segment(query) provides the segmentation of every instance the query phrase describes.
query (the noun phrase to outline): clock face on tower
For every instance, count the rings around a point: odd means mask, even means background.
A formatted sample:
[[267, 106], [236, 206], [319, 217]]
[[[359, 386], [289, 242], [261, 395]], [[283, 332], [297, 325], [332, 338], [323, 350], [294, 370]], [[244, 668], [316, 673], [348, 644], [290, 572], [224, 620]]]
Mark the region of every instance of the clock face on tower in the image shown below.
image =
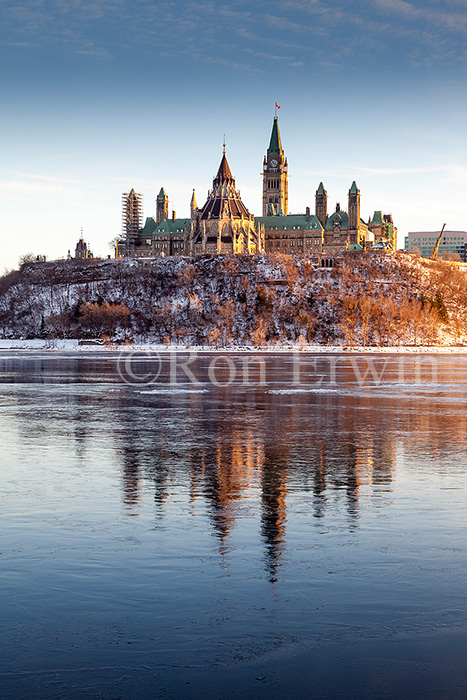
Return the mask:
[[278, 161], [275, 159], [271, 159], [270, 164], [270, 165], [272, 168], [276, 168], [278, 165]]

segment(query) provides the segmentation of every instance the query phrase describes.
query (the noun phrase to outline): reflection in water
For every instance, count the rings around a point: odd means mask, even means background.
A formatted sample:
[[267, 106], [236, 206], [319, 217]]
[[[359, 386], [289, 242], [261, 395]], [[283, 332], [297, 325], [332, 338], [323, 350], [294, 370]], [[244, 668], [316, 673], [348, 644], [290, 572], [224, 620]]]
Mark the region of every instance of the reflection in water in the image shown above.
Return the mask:
[[[201, 378], [194, 390], [189, 382], [170, 387], [166, 369], [154, 386], [128, 386], [119, 379], [114, 357], [51, 356], [31, 359], [25, 356], [4, 361], [0, 382], [0, 421], [4, 519], [0, 600], [7, 623], [1, 633], [0, 681], [6, 697], [52, 700], [81, 696], [136, 699], [228, 697], [223, 670], [227, 669], [238, 697], [309, 697], [322, 670], [319, 697], [420, 698], [408, 690], [412, 676], [439, 659], [441, 683], [460, 678], [461, 662], [448, 668], [454, 649], [465, 647], [465, 498], [467, 490], [467, 387], [455, 383], [467, 358], [439, 358], [436, 383], [402, 384], [398, 358], [375, 360], [375, 369], [386, 373], [384, 383], [361, 386], [348, 358], [340, 357], [334, 385], [325, 385], [326, 358], [302, 358], [303, 384], [293, 385], [289, 356], [266, 356], [267, 383], [251, 370], [252, 385], [214, 386], [207, 381], [208, 356], [202, 356], [192, 368]], [[446, 630], [458, 629], [463, 642], [417, 660], [420, 638], [444, 639]], [[398, 679], [404, 657], [404, 688], [381, 695], [390, 657]], [[426, 699], [463, 697], [465, 678], [462, 686], [447, 690], [438, 684]], [[415, 639], [407, 654], [385, 644], [404, 644]], [[222, 677], [215, 689], [211, 684], [216, 667]], [[362, 682], [351, 685], [357, 668]], [[344, 667], [352, 671], [339, 680]]]
[[261, 515], [261, 534], [265, 542], [267, 567], [270, 582], [276, 582], [278, 569], [280, 565], [280, 558], [285, 545], [285, 526], [287, 518], [286, 505], [286, 482], [287, 466], [269, 458], [263, 463], [261, 485], [261, 500], [262, 504]]
[[[166, 516], [171, 487], [187, 489], [191, 504], [201, 499], [207, 504], [213, 534], [219, 539], [220, 552], [225, 555], [229, 550], [229, 536], [242, 512], [242, 500], [258, 493], [260, 497], [260, 533], [264, 542], [266, 566], [270, 580], [275, 582], [286, 540], [288, 478], [292, 483], [293, 491], [313, 491], [313, 516], [324, 519], [331, 493], [342, 498], [351, 523], [357, 524], [359, 512], [359, 491], [361, 486], [391, 484], [395, 462], [395, 435], [375, 426], [360, 430], [354, 419], [354, 404], [341, 397], [314, 397], [314, 410], [304, 417], [305, 401], [278, 400], [277, 396], [264, 391], [259, 394], [237, 397], [229, 411], [212, 408], [221, 404], [220, 390], [213, 388], [214, 392], [187, 397], [164, 395], [162, 399], [130, 390], [119, 402], [119, 419], [113, 427], [113, 435], [122, 464], [123, 482], [123, 502], [130, 512], [137, 513], [143, 494], [141, 482], [152, 482], [156, 513], [161, 517]], [[372, 410], [367, 401], [366, 410]]]
[[286, 548], [287, 498], [289, 492], [313, 493], [310, 514], [319, 520], [325, 518], [330, 503], [333, 512], [336, 498], [342, 502], [348, 515], [350, 529], [358, 525], [361, 488], [389, 486], [394, 478], [397, 433], [388, 429], [387, 412], [393, 413], [395, 408], [392, 398], [382, 411], [370, 397], [321, 393], [308, 396], [277, 395], [263, 388], [246, 392], [210, 387], [209, 391], [192, 394], [161, 392], [123, 387], [111, 431], [122, 463], [123, 483], [123, 500], [130, 513], [138, 513], [144, 495], [142, 485], [152, 483], [155, 510], [158, 517], [166, 517], [170, 511], [169, 502], [174, 491], [185, 491], [194, 517], [205, 512], [199, 505], [201, 501], [207, 506], [212, 532], [219, 540], [219, 551], [224, 555], [229, 553], [229, 537], [243, 511], [243, 501], [260, 496], [259, 532], [263, 541], [268, 579], [276, 582], [283, 552]]
[[[386, 358], [380, 362], [390, 380], [383, 388], [360, 386], [346, 357], [338, 363], [337, 385], [317, 391], [291, 388], [285, 358], [268, 358], [268, 383], [261, 382], [260, 366], [255, 383], [254, 364], [249, 368], [252, 385], [214, 386], [203, 380], [194, 392], [188, 383], [171, 387], [163, 372], [157, 387], [133, 387], [120, 382], [114, 359], [92, 357], [3, 360], [4, 378], [16, 389], [17, 414], [14, 429], [22, 441], [59, 439], [73, 430], [76, 454], [82, 460], [88, 457], [96, 440], [112, 440], [114, 453], [121, 466], [123, 503], [128, 514], [139, 515], [149, 484], [152, 490], [155, 513], [159, 519], [169, 516], [171, 499], [184, 493], [191, 505], [192, 518], [207, 512], [212, 532], [218, 539], [221, 553], [229, 553], [229, 539], [238, 519], [243, 517], [246, 502], [259, 500], [258, 531], [262, 539], [268, 577], [275, 582], [287, 542], [289, 496], [298, 493], [311, 495], [308, 512], [319, 523], [341, 503], [347, 515], [349, 528], [358, 527], [361, 511], [361, 492], [386, 493], [395, 478], [396, 454], [419, 454], [421, 440], [425, 451], [438, 458], [457, 443], [456, 449], [467, 444], [467, 417], [463, 411], [452, 421], [452, 408], [442, 391], [442, 382], [427, 397], [425, 384], [402, 393], [399, 385], [400, 369]], [[436, 374], [449, 385], [458, 369], [447, 362]], [[206, 358], [201, 358], [193, 371], [206, 380]], [[35, 398], [37, 382], [46, 385], [41, 400]], [[407, 358], [403, 370], [408, 373]]]

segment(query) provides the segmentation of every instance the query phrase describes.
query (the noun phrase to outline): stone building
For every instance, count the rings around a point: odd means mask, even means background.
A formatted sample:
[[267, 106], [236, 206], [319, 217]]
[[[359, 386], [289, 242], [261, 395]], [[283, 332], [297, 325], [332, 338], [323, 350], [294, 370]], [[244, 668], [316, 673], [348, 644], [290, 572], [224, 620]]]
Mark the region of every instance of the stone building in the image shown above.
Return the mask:
[[321, 181], [315, 195], [315, 213], [311, 214], [308, 206], [305, 214], [288, 214], [288, 166], [282, 145], [277, 117], [275, 116], [269, 146], [263, 162], [263, 216], [255, 219], [265, 227], [265, 252], [302, 253], [314, 252], [328, 255], [350, 250], [369, 250], [381, 239], [389, 242], [388, 249], [396, 249], [397, 230], [394, 226], [391, 215], [383, 215], [381, 211], [375, 213], [366, 225], [361, 216], [360, 192], [355, 181], [351, 184], [348, 194], [348, 210], [342, 210], [338, 202], [332, 214], [328, 214], [328, 195]]
[[221, 163], [204, 205], [200, 209], [197, 204], [194, 189], [190, 205], [190, 218], [178, 219], [174, 211], [169, 219], [168, 198], [163, 187], [156, 198], [156, 216], [146, 219], [144, 226], [136, 223], [141, 215], [141, 196], [132, 191], [124, 196], [124, 236], [117, 246], [117, 255], [135, 257], [214, 254], [257, 254], [261, 252], [306, 253], [329, 255], [346, 251], [361, 251], [373, 249], [395, 250], [397, 233], [391, 215], [376, 211], [366, 224], [361, 216], [360, 191], [355, 181], [350, 186], [347, 197], [347, 212], [338, 203], [332, 213], [328, 214], [328, 196], [322, 181], [316, 190], [314, 214], [307, 206], [304, 214], [288, 214], [288, 165], [281, 139], [278, 118], [274, 118], [269, 144], [263, 163], [262, 217], [254, 217], [244, 205], [227, 161], [224, 145]]

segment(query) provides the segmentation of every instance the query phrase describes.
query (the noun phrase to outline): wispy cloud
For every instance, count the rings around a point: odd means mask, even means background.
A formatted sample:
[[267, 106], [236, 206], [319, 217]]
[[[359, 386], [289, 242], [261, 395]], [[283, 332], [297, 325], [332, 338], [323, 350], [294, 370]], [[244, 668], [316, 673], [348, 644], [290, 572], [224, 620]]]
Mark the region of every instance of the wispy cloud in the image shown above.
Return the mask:
[[375, 5], [386, 10], [391, 14], [395, 14], [420, 21], [421, 20], [431, 24], [437, 27], [441, 24], [456, 32], [465, 32], [467, 28], [467, 11], [461, 12], [455, 12], [446, 10], [442, 10], [437, 7], [433, 8], [425, 6], [421, 7], [405, 0], [374, 0]]
[[[11, 47], [28, 48], [52, 47], [97, 60], [139, 55], [151, 56], [155, 60], [170, 57], [203, 63], [223, 65], [235, 71], [260, 72], [271, 71], [279, 60], [285, 67], [320, 66], [328, 70], [347, 69], [351, 60], [358, 68], [379, 61], [405, 62], [417, 68], [438, 63], [467, 63], [467, 53], [462, 42], [454, 40], [467, 32], [467, 9], [464, 2], [447, 0], [440, 6], [429, 0], [421, 4], [405, 0], [377, 0], [354, 3], [335, 0], [331, 3], [319, 0], [259, 0], [253, 5], [246, 0], [238, 0], [234, 4], [221, 0], [161, 0], [156, 3], [126, 0], [3, 0], [0, 4], [0, 42]], [[238, 60], [239, 53], [251, 52], [256, 58], [256, 65]]]

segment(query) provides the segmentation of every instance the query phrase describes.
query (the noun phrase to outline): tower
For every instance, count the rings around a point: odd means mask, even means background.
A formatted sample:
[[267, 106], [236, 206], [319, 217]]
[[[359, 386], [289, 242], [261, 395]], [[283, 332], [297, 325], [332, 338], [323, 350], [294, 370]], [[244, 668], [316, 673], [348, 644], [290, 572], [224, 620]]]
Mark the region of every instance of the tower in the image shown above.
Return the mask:
[[162, 188], [157, 196], [156, 203], [156, 224], [158, 225], [164, 220], [168, 218], [168, 198], [163, 187]]
[[138, 193], [132, 188], [129, 193], [122, 194], [122, 216], [123, 234], [128, 250], [130, 245], [134, 244], [142, 227], [143, 219], [143, 195]]
[[269, 146], [263, 162], [263, 216], [267, 216], [272, 204], [277, 214], [287, 215], [288, 211], [288, 169], [287, 160], [284, 156], [284, 152], [282, 147], [278, 123], [278, 118], [274, 116], [274, 121]]
[[327, 216], [327, 193], [324, 187], [321, 181], [315, 195], [315, 213], [324, 228], [326, 226]]
[[360, 222], [360, 192], [357, 186], [355, 180], [351, 186], [348, 196], [348, 203], [349, 229], [358, 230]]

